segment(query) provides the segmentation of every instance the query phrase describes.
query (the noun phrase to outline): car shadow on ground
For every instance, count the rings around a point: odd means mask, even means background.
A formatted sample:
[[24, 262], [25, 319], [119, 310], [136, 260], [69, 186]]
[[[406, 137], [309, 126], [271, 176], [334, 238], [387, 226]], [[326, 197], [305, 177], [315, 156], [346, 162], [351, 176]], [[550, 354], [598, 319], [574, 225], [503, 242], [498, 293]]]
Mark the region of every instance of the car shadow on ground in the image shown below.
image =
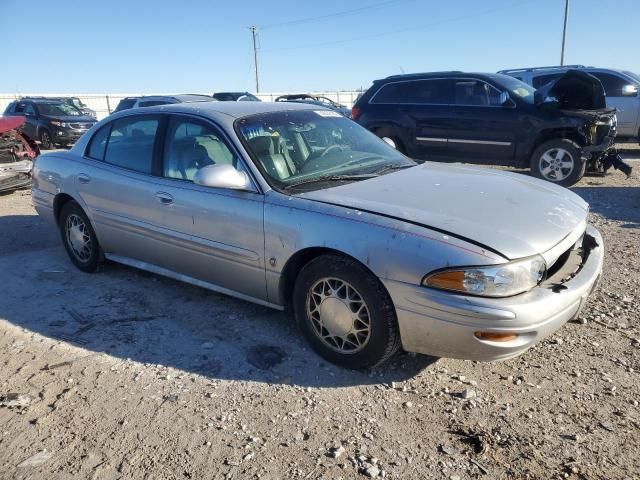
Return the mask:
[[[317, 387], [337, 387], [391, 382], [409, 379], [435, 362], [436, 358], [420, 355], [399, 354], [383, 366], [367, 372], [351, 371], [329, 364], [311, 350], [292, 320], [284, 313], [115, 263], [106, 263], [98, 274], [86, 274], [76, 269], [67, 258], [54, 226], [37, 230], [48, 239], [43, 248], [34, 251], [0, 252], [0, 283], [8, 286], [0, 303], [0, 317], [15, 325], [50, 338], [122, 359], [169, 367], [215, 379], [243, 380]], [[13, 225], [39, 221], [38, 216], [0, 217], [0, 232]]]
[[604, 187], [600, 186], [603, 182], [596, 178], [586, 180], [588, 184], [593, 186], [571, 188], [573, 192], [579, 195], [590, 204], [590, 208], [592, 212], [599, 214], [610, 220], [625, 222], [621, 227], [628, 228], [640, 228], [640, 185], [634, 180], [630, 180], [637, 186], [611, 187]]

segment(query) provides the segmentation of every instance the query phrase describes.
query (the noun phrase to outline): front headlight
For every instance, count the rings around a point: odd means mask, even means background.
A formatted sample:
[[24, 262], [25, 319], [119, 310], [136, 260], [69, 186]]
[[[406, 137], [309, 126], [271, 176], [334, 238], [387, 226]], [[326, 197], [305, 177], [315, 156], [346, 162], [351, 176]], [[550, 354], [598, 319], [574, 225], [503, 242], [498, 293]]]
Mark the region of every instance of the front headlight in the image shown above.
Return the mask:
[[494, 297], [507, 297], [528, 291], [538, 285], [546, 273], [546, 264], [541, 255], [506, 263], [501, 265], [477, 267], [463, 267], [446, 269], [427, 275], [422, 282], [423, 286], [479, 296]]

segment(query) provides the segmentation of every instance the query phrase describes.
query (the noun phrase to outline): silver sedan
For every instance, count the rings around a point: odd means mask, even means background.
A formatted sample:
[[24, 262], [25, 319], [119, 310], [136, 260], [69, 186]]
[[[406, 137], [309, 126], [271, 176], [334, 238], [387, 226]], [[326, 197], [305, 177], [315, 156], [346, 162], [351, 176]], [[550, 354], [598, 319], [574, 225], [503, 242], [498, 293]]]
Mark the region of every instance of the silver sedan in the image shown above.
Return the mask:
[[288, 308], [315, 350], [326, 359], [349, 368], [366, 368], [382, 363], [400, 349], [439, 356], [488, 361], [516, 357], [578, 315], [600, 274], [603, 260], [603, 243], [599, 232], [587, 223], [588, 205], [569, 190], [522, 175], [463, 166], [426, 163], [418, 165], [344, 116], [318, 106], [248, 102], [214, 102], [135, 109], [112, 115], [92, 128], [70, 151], [41, 155], [34, 165], [33, 198], [37, 211], [57, 224], [70, 259], [82, 271], [94, 272], [105, 258], [281, 310]]

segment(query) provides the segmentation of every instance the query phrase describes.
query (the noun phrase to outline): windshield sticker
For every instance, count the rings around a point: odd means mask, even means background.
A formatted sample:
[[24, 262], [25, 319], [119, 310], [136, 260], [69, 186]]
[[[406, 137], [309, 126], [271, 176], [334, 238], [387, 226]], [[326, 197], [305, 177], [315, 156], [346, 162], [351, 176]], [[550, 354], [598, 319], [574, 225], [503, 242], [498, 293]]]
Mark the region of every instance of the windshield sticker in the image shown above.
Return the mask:
[[320, 110], [318, 111], [313, 111], [317, 114], [322, 117], [338, 117], [338, 118], [342, 116], [340, 113], [329, 110]]

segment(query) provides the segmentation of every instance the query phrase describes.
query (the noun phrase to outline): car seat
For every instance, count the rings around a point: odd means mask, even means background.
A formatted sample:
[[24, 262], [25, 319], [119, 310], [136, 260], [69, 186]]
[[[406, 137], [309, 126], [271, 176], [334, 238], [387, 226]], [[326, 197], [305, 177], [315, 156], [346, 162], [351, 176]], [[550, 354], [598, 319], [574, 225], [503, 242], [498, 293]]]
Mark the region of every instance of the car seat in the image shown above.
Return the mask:
[[250, 139], [249, 143], [258, 160], [269, 175], [279, 180], [283, 180], [296, 173], [296, 167], [289, 157], [286, 144], [279, 136], [272, 136], [260, 136]]

